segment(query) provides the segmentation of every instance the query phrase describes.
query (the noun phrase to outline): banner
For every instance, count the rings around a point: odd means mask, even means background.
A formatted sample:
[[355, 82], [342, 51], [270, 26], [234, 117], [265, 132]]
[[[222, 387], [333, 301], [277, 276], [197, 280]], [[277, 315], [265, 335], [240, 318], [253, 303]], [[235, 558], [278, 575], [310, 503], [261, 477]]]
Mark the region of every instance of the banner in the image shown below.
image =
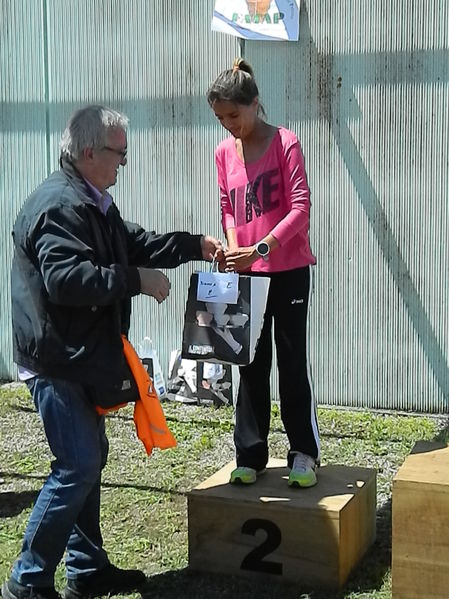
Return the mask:
[[212, 23], [212, 30], [230, 34], [248, 40], [271, 41], [297, 41], [299, 37], [299, 0], [216, 0]]

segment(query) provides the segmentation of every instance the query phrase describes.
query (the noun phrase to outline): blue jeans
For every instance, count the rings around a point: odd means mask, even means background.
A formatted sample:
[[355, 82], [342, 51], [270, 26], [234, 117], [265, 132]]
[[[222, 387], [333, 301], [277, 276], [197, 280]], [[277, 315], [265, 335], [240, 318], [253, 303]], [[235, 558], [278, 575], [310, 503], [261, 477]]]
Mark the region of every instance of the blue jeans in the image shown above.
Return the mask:
[[66, 559], [67, 578], [72, 578], [93, 572], [106, 566], [110, 562], [103, 548], [103, 542], [100, 529], [100, 494], [101, 472], [106, 463], [108, 451], [108, 442], [105, 432], [104, 417], [97, 414], [83, 385], [59, 379], [38, 376], [27, 382], [36, 407], [42, 420], [49, 446], [54, 456], [51, 466], [51, 472], [42, 488], [32, 511], [25, 533], [21, 554], [13, 566], [12, 575], [15, 580], [26, 586], [53, 586], [55, 569], [67, 550]]

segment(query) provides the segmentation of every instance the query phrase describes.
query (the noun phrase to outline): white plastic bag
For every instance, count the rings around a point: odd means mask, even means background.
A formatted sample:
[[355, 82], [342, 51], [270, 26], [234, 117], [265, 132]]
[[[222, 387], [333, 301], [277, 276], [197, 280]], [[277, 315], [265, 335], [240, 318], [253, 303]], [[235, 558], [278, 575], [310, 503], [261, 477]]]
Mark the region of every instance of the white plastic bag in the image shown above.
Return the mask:
[[143, 341], [137, 346], [137, 352], [141, 360], [153, 382], [156, 391], [160, 399], [166, 398], [167, 392], [163, 374], [157, 354], [153, 346], [151, 338], [145, 337]]

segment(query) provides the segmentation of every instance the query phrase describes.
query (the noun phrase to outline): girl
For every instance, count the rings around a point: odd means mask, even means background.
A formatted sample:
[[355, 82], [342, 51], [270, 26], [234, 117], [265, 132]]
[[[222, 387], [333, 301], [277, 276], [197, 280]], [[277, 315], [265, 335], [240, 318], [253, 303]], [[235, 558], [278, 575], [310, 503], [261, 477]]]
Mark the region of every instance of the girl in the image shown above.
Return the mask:
[[282, 127], [275, 127], [263, 120], [264, 111], [259, 101], [259, 93], [251, 66], [242, 59], [236, 59], [233, 68], [222, 72], [208, 90], [207, 99], [218, 120], [232, 135], [217, 146], [215, 155], [220, 191], [222, 222], [228, 246], [225, 256], [226, 268], [254, 276], [267, 276], [271, 279], [264, 324], [254, 360], [250, 365], [240, 368], [240, 386], [236, 406], [236, 421], [234, 434], [237, 467], [231, 474], [230, 483], [251, 484], [263, 472], [268, 461], [268, 437], [271, 411], [270, 378], [272, 355], [271, 329], [273, 320], [278, 363], [281, 416], [290, 446], [287, 457], [290, 472], [288, 482], [289, 486], [308, 487], [316, 484], [315, 468], [319, 461], [319, 439], [316, 411], [307, 362], [307, 317], [310, 293], [311, 266], [316, 262], [309, 245], [309, 220], [310, 198], [301, 147], [294, 133]]

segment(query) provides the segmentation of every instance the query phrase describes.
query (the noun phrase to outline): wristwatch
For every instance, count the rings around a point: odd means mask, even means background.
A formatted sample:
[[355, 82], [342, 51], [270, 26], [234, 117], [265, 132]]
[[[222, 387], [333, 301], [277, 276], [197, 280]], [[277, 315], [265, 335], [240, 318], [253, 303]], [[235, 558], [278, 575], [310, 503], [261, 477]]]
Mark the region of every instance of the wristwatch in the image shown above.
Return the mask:
[[268, 261], [269, 257], [270, 249], [270, 247], [267, 242], [261, 241], [256, 244], [255, 248], [257, 253], [264, 261]]

